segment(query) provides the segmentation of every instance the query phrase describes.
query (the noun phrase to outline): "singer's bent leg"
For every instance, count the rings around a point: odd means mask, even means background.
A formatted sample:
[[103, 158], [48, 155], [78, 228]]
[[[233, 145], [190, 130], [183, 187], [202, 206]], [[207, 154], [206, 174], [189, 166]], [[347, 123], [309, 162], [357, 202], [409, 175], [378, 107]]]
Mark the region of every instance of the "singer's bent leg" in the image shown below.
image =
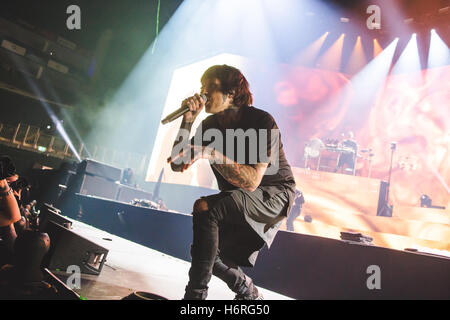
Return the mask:
[[208, 285], [213, 272], [213, 268], [217, 258], [219, 242], [219, 225], [222, 223], [246, 223], [241, 212], [240, 213], [233, 199], [229, 193], [221, 193], [216, 196], [208, 197], [208, 201], [201, 199], [197, 200], [194, 205], [193, 218], [193, 241], [191, 249], [192, 264], [189, 273], [189, 282], [186, 288], [185, 299], [205, 299], [207, 295]]
[[217, 255], [213, 268], [213, 275], [214, 275], [224, 281], [231, 290], [236, 293], [241, 293], [242, 287], [246, 280], [246, 276], [240, 267], [234, 264], [233, 262], [224, 260], [224, 261]]

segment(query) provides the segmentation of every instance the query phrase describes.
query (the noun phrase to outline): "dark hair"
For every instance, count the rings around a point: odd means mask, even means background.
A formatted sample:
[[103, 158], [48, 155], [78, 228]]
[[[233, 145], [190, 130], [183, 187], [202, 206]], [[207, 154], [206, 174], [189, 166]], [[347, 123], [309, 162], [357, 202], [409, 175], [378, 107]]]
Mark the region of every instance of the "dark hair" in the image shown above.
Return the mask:
[[221, 91], [226, 94], [233, 94], [233, 104], [239, 107], [244, 106], [248, 106], [252, 105], [252, 94], [249, 88], [249, 83], [239, 69], [226, 65], [216, 65], [207, 69], [203, 75], [201, 79], [202, 82], [207, 79], [213, 79], [217, 78], [221, 84]]

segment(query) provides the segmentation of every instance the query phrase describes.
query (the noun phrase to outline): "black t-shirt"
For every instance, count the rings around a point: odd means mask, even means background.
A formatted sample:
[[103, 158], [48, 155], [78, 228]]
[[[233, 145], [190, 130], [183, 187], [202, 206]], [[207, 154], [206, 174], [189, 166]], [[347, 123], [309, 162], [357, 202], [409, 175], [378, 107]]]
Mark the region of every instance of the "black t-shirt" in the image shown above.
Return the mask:
[[[278, 127], [274, 119], [268, 112], [250, 106], [231, 109], [227, 109], [220, 113], [212, 115], [203, 120], [191, 142], [191, 143], [199, 145], [200, 143], [204, 146], [210, 145], [220, 151], [229, 158], [239, 163], [250, 164], [254, 164], [262, 162], [269, 163], [268, 167], [259, 187], [271, 196], [281, 191], [285, 188], [291, 192], [295, 193], [295, 181], [291, 168], [286, 159]], [[229, 183], [212, 165], [212, 169], [218, 183], [220, 191], [237, 189], [237, 187]], [[222, 139], [222, 147], [216, 139]], [[217, 134], [221, 134], [222, 138], [217, 138]], [[207, 131], [210, 129], [216, 129], [212, 131]]]

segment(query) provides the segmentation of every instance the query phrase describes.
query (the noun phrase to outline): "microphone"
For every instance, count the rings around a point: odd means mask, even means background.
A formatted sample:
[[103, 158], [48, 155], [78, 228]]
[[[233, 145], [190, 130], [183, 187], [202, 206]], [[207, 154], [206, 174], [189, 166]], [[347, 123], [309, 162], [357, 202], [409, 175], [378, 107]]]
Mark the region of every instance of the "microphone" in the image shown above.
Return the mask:
[[[162, 124], [166, 124], [173, 121], [186, 113], [190, 111], [189, 106], [185, 105], [182, 105], [180, 108], [170, 114], [161, 121]], [[200, 94], [201, 98], [205, 101], [205, 104], [207, 102], [207, 98], [204, 94]]]

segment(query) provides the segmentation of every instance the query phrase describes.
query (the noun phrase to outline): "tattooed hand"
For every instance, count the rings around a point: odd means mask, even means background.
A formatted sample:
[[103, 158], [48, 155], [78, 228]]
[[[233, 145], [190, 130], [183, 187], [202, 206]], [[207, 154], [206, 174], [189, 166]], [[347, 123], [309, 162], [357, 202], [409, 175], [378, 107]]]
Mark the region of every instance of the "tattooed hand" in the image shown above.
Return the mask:
[[183, 148], [177, 156], [173, 157], [169, 157], [167, 160], [168, 163], [173, 163], [182, 158], [189, 159], [188, 155], [190, 154], [190, 160], [184, 163], [181, 169], [181, 173], [182, 172], [188, 169], [194, 163], [199, 159], [204, 159], [213, 160], [216, 153], [215, 150], [207, 146], [188, 145], [188, 148]]

